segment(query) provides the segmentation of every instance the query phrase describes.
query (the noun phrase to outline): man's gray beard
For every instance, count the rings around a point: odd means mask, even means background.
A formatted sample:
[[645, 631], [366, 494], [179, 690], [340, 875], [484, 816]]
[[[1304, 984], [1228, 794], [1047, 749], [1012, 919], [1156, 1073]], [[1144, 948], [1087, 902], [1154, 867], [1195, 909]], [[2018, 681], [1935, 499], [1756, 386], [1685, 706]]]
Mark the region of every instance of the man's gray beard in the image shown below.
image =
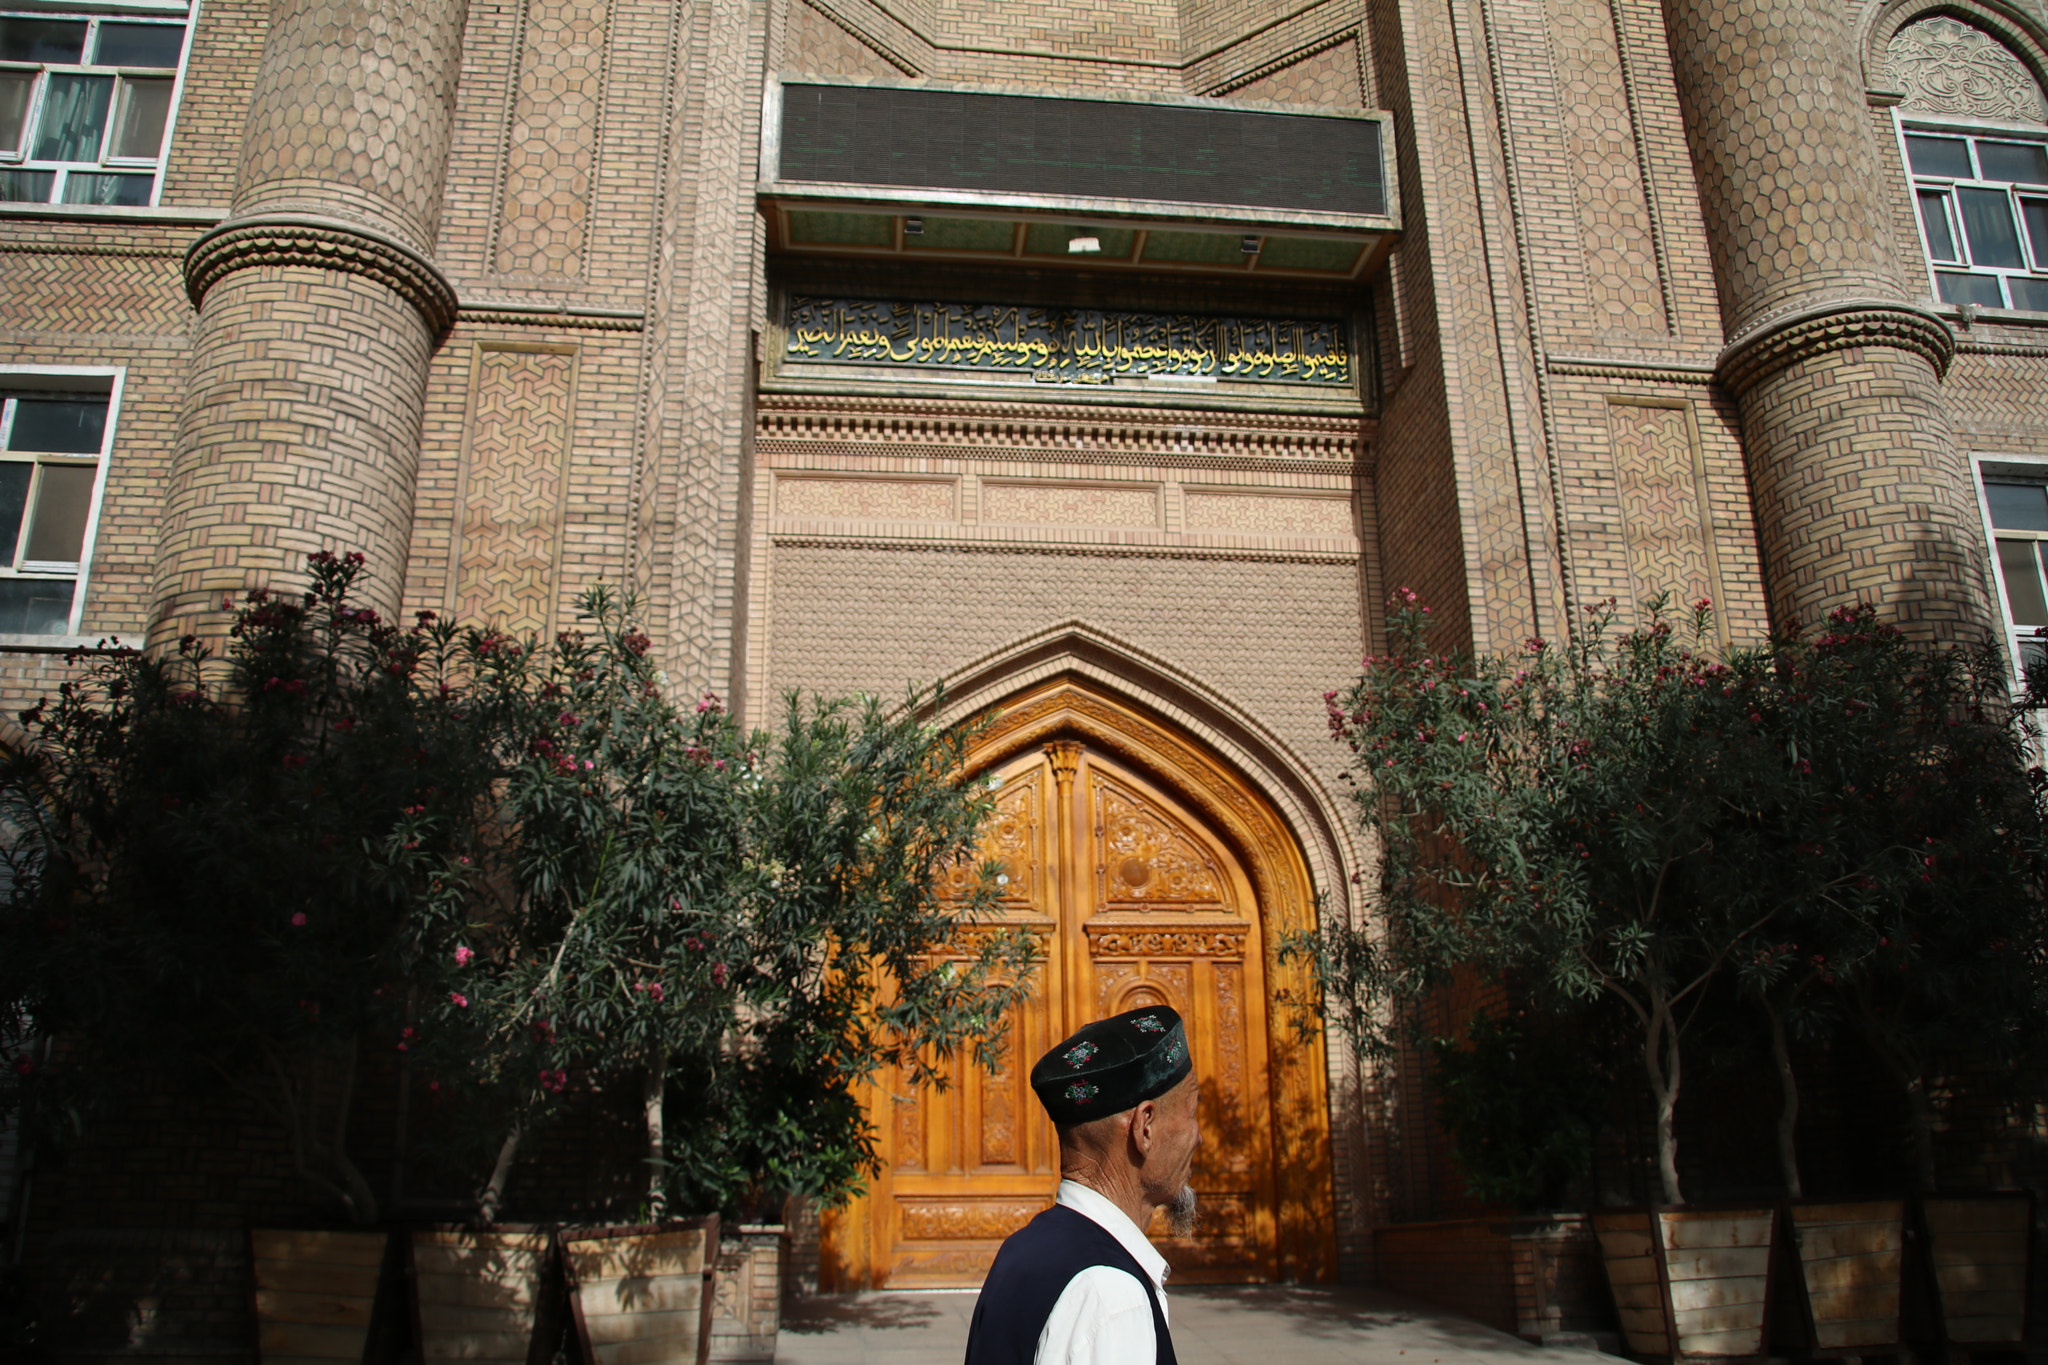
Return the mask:
[[1175, 1237], [1188, 1237], [1194, 1233], [1197, 1223], [1198, 1195], [1193, 1186], [1189, 1184], [1183, 1186], [1166, 1207], [1170, 1234]]

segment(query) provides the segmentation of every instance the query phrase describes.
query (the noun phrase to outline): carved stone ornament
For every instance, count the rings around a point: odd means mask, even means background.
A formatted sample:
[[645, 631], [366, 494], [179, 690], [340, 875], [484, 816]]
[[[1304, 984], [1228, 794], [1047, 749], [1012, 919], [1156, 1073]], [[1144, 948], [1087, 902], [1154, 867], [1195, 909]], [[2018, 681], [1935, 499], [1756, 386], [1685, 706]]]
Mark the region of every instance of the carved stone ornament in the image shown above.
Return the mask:
[[2039, 85], [2022, 61], [1995, 38], [1952, 17], [1938, 16], [1917, 21], [1900, 29], [1887, 45], [1882, 83], [1885, 88], [1905, 91], [1904, 109], [1933, 114], [2040, 123], [2048, 121], [2048, 108]]
[[230, 219], [198, 239], [186, 254], [184, 273], [187, 292], [195, 308], [200, 306], [209, 288], [232, 271], [262, 265], [302, 266], [353, 274], [384, 284], [417, 309], [434, 335], [444, 333], [454, 320], [458, 304], [456, 291], [433, 261], [395, 240], [350, 223], [296, 215]]

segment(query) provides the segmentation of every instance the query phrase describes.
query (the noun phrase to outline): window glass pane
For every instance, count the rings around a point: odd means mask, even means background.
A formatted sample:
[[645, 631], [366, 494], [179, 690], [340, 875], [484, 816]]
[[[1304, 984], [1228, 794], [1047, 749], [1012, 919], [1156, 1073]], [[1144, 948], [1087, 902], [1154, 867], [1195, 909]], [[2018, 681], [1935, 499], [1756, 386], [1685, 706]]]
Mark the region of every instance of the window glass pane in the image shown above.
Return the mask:
[[1956, 195], [1973, 263], [1981, 267], [2025, 268], [2008, 195], [2002, 190], [1958, 189]]
[[0, 170], [0, 202], [46, 203], [50, 200], [56, 173], [47, 171]]
[[63, 465], [42, 464], [22, 559], [27, 561], [78, 562], [90, 511], [91, 494], [97, 470], [95, 465]]
[[155, 177], [151, 175], [114, 174], [73, 172], [65, 181], [64, 202], [74, 204], [144, 206], [148, 204]]
[[106, 396], [80, 398], [22, 398], [17, 400], [15, 415], [7, 446], [9, 450], [48, 453], [97, 454], [102, 448], [108, 404]]
[[1997, 277], [1989, 275], [1979, 275], [1940, 271], [1936, 276], [1941, 298], [1951, 304], [1973, 304], [1981, 307], [2002, 308], [2004, 304]]
[[2042, 312], [2048, 312], [2048, 279], [2020, 276], [2009, 276], [2007, 282], [2012, 294], [2012, 307], [2020, 310]]
[[33, 72], [9, 71], [0, 73], [0, 153], [17, 154], [23, 141], [27, 112], [35, 78]]
[[84, 20], [56, 20], [14, 16], [0, 17], [0, 60], [60, 64], [80, 64], [88, 26]]
[[67, 628], [75, 582], [67, 579], [0, 579], [0, 632], [28, 634], [63, 634]]
[[175, 69], [183, 45], [184, 29], [182, 25], [123, 23], [107, 21], [100, 26], [95, 65]]
[[2021, 205], [2027, 233], [2030, 239], [2036, 268], [2048, 270], [2048, 200], [2036, 199], [2022, 199]]
[[99, 160], [101, 140], [113, 91], [114, 79], [110, 76], [52, 75], [48, 79], [33, 155], [38, 160], [91, 162]]
[[2044, 597], [2035, 542], [2030, 540], [2001, 540], [1997, 542], [1999, 564], [2005, 587], [2008, 618], [2015, 626], [2032, 627], [2048, 625], [2048, 595]]
[[2004, 529], [2048, 532], [2048, 490], [2038, 484], [2018, 485], [1986, 482], [1985, 491], [1993, 527]]
[[2048, 146], [2038, 143], [2005, 143], [1979, 140], [1978, 157], [1984, 179], [2012, 181], [2033, 184], [2048, 184]]
[[1966, 143], [1960, 139], [1909, 135], [1905, 139], [1912, 170], [1917, 174], [1965, 179], [1974, 178]]
[[24, 513], [29, 485], [34, 466], [24, 461], [0, 461], [0, 567], [12, 567]]
[[121, 96], [113, 140], [108, 153], [111, 158], [155, 160], [160, 151], [174, 82], [168, 79], [125, 79], [121, 85]]
[[1919, 208], [1930, 255], [1936, 261], [1956, 261], [1960, 259], [1950, 228], [1946, 208], [1947, 193], [1922, 190], [1918, 194]]

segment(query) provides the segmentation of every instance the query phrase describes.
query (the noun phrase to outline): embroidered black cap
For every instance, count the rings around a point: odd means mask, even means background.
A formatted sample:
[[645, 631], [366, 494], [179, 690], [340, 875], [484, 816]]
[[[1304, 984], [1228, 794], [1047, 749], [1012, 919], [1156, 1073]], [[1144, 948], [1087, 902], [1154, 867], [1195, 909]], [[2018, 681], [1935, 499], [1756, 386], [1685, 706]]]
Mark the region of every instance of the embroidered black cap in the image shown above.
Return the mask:
[[1086, 1025], [1040, 1058], [1031, 1071], [1030, 1083], [1055, 1124], [1072, 1125], [1124, 1111], [1167, 1092], [1191, 1072], [1192, 1062], [1181, 1017], [1170, 1006], [1160, 1005], [1136, 1009]]

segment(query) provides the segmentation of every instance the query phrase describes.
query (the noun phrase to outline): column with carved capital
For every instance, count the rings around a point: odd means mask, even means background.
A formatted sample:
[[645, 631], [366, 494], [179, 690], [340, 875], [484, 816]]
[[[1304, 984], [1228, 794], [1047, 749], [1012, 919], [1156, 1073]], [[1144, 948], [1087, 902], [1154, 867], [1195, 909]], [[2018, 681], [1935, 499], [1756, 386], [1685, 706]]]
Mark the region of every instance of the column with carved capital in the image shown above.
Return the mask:
[[389, 618], [402, 600], [428, 364], [456, 309], [455, 293], [432, 259], [449, 145], [466, 0], [274, 0], [229, 217], [193, 245], [184, 263], [187, 291], [198, 311], [188, 392], [159, 542], [151, 643], [218, 627], [222, 597], [274, 578], [302, 583], [305, 554], [322, 549], [363, 551], [371, 574], [363, 601]]
[[1917, 244], [1896, 244], [1853, 32], [1858, 8], [1829, 0], [1665, 0], [1666, 23], [1709, 235], [1727, 338], [1718, 373], [1737, 398], [1773, 618], [1815, 625], [1836, 608], [1867, 600], [1915, 637], [1927, 640], [1982, 640], [1995, 632], [1986, 556], [1967, 464], [1952, 432], [1940, 387], [1955, 345], [1947, 324], [1919, 303], [1918, 265], [1898, 255]]

